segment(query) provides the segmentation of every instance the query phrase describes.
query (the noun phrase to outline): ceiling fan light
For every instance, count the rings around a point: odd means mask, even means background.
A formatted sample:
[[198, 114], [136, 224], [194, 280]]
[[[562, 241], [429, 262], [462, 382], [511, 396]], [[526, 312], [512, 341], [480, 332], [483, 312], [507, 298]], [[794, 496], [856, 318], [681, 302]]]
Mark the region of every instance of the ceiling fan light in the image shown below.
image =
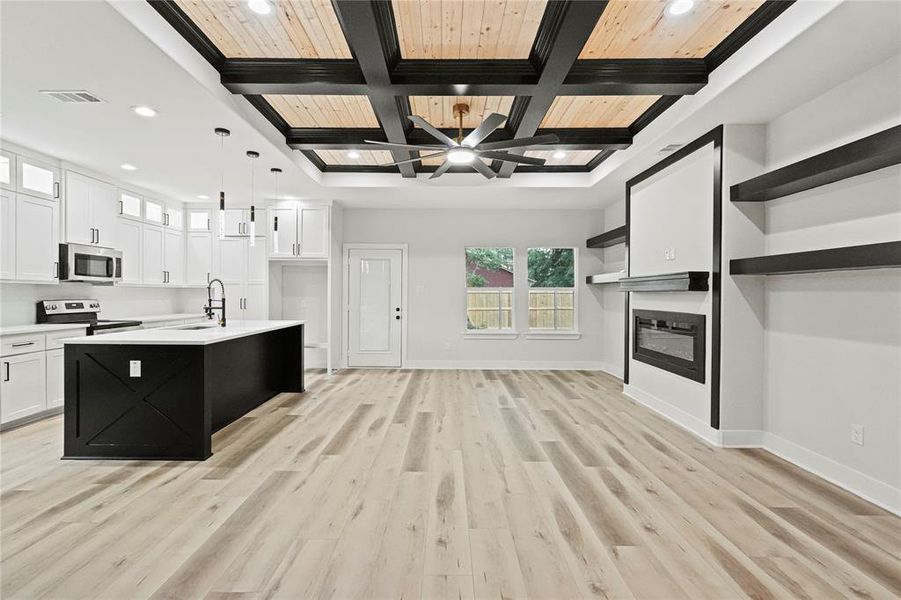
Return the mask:
[[476, 157], [475, 153], [470, 150], [461, 148], [456, 148], [449, 151], [447, 155], [447, 160], [452, 163], [457, 164], [468, 164], [473, 162]]

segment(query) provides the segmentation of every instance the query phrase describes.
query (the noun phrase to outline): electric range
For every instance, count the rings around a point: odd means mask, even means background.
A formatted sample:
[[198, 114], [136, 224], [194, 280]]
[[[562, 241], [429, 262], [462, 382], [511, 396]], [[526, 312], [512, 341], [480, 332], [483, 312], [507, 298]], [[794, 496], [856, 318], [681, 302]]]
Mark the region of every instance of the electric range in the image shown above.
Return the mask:
[[135, 320], [110, 320], [97, 318], [102, 309], [99, 300], [85, 299], [60, 299], [58, 300], [44, 300], [37, 302], [37, 313], [36, 322], [40, 324], [85, 324], [87, 328], [87, 335], [97, 335], [137, 329], [141, 328], [142, 322]]

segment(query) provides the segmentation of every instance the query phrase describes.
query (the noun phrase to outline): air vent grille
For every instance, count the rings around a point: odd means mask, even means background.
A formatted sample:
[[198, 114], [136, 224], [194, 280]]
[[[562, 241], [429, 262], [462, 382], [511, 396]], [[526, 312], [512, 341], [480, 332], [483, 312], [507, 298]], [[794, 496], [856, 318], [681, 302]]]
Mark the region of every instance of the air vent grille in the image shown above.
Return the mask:
[[66, 103], [100, 103], [104, 102], [101, 98], [85, 90], [41, 90], [40, 93], [44, 94]]

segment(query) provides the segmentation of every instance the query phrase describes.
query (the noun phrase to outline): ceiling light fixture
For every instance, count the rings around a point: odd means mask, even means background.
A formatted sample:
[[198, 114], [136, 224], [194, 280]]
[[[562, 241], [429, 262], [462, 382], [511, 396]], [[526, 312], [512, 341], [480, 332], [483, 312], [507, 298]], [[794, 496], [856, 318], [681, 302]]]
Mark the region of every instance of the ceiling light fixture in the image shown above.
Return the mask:
[[225, 203], [224, 180], [225, 163], [224, 150], [224, 138], [230, 135], [230, 130], [219, 127], [214, 129], [215, 134], [220, 136], [220, 161], [221, 165], [220, 178], [219, 209], [219, 225], [218, 238], [221, 240], [225, 239]]
[[351, 150], [347, 153], [347, 157], [354, 160], [359, 159], [361, 155], [358, 151], [354, 150]]
[[119, 166], [124, 170], [129, 171], [136, 171], [137, 169], [138, 168], [133, 165], [128, 163], [124, 163]]
[[694, 0], [673, 0], [667, 8], [667, 12], [671, 15], [676, 16], [684, 14], [690, 11], [694, 5]]
[[561, 150], [557, 150], [552, 155], [554, 159], [562, 159], [566, 157], [566, 152]]
[[201, 200], [208, 200], [209, 198], [209, 196], [204, 194], [199, 194], [201, 195], [197, 195], [197, 198]]
[[254, 203], [255, 181], [255, 168], [254, 160], [261, 155], [255, 151], [247, 151], [246, 154], [250, 160], [251, 170], [251, 192], [250, 221], [249, 244], [251, 247], [255, 246], [255, 207]]
[[[278, 238], [278, 218], [277, 213], [273, 218], [272, 246], [274, 251], [278, 252], [279, 247]], [[279, 197], [279, 176], [282, 172], [282, 169], [276, 167], [269, 170], [274, 175], [275, 183], [275, 188], [276, 192], [275, 195], [276, 201]]]
[[455, 164], [467, 164], [472, 163], [475, 158], [475, 153], [470, 150], [461, 148], [454, 148], [447, 153], [447, 160]]
[[247, 3], [248, 8], [254, 12], [258, 14], [265, 15], [271, 13], [271, 6], [267, 0], [248, 0]]
[[140, 116], [149, 118], [157, 116], [157, 111], [151, 107], [144, 105], [140, 105], [132, 107], [133, 112]]

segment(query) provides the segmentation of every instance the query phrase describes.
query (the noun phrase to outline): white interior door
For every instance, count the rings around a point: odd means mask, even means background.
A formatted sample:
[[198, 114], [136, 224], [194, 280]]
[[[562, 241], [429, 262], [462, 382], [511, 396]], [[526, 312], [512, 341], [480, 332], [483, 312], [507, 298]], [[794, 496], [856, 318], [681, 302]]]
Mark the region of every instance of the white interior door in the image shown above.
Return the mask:
[[349, 310], [348, 367], [401, 367], [402, 320], [405, 316], [402, 304], [402, 251], [398, 249], [350, 249], [349, 254], [349, 271], [348, 286]]

